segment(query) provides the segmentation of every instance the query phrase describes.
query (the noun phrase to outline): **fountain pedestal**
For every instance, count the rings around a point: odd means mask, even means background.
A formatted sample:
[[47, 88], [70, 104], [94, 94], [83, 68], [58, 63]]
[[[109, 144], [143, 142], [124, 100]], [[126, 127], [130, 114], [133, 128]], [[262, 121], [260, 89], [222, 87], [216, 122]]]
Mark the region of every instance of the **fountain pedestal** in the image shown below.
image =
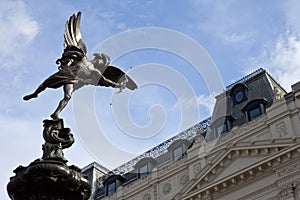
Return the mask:
[[44, 120], [44, 127], [43, 136], [45, 140], [45, 143], [42, 148], [43, 150], [43, 156], [40, 158], [30, 163], [27, 167], [19, 166], [13, 171], [16, 175], [10, 178], [10, 181], [7, 186], [8, 193], [11, 199], [16, 200], [70, 200], [86, 200], [90, 197], [91, 191], [91, 187], [86, 176], [82, 174], [80, 169], [74, 165], [70, 166], [66, 165], [67, 161], [64, 157], [63, 149], [69, 147], [74, 143], [74, 139], [70, 129], [64, 127], [63, 120], [61, 119], [57, 119], [53, 120]]

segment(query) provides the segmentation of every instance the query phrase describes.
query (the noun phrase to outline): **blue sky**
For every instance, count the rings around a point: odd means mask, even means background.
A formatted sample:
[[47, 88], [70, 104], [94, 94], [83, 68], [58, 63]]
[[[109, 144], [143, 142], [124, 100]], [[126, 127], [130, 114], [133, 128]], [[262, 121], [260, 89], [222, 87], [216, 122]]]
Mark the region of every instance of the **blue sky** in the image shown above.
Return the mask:
[[[1, 165], [0, 184], [0, 199], [8, 199], [5, 188], [13, 169], [21, 164], [25, 166], [42, 155], [42, 120], [48, 118], [55, 108], [62, 95], [62, 90], [47, 90], [36, 99], [28, 102], [23, 102], [22, 97], [31, 92], [46, 78], [57, 71], [55, 63], [63, 51], [63, 35], [65, 22], [73, 13], [82, 12], [81, 31], [89, 52], [100, 51], [110, 55], [114, 64], [130, 74], [138, 83], [140, 88], [134, 92], [125, 91], [116, 95], [117, 89], [88, 87], [75, 93], [73, 100], [61, 114], [65, 121], [65, 125], [71, 128], [74, 133], [76, 141], [72, 148], [64, 150], [69, 163], [83, 167], [95, 160], [107, 167], [112, 168], [167, 139], [193, 123], [209, 116], [213, 105], [213, 96], [219, 92], [212, 83], [226, 85], [261, 67], [265, 68], [289, 92], [290, 85], [298, 81], [300, 76], [300, 0], [263, 0], [258, 2], [233, 0], [221, 1], [199, 0], [175, 1], [62, 1], [54, 0], [49, 2], [36, 0], [28, 1], [0, 0], [0, 6], [0, 71], [0, 124], [1, 132], [0, 136], [1, 156], [4, 161]], [[199, 56], [189, 44], [198, 44]], [[148, 35], [153, 29], [161, 34]], [[103, 152], [105, 147], [112, 148], [110, 152]], [[197, 62], [203, 71], [197, 71]], [[128, 33], [131, 37], [125, 40]]]

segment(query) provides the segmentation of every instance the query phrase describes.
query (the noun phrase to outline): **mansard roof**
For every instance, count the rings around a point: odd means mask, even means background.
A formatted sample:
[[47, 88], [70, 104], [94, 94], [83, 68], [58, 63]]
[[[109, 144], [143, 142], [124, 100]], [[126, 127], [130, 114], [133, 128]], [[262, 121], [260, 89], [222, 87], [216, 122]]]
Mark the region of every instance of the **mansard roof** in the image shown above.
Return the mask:
[[214, 121], [226, 116], [230, 116], [235, 119], [231, 122], [231, 127], [238, 126], [242, 125], [248, 121], [243, 109], [246, 105], [259, 99], [264, 99], [265, 109], [272, 105], [275, 93], [274, 92], [275, 88], [282, 96], [286, 94], [286, 91], [275, 80], [272, 76], [267, 73], [264, 69], [261, 68], [233, 83], [227, 86], [224, 92], [216, 96], [216, 101], [211, 120], [213, 124]]

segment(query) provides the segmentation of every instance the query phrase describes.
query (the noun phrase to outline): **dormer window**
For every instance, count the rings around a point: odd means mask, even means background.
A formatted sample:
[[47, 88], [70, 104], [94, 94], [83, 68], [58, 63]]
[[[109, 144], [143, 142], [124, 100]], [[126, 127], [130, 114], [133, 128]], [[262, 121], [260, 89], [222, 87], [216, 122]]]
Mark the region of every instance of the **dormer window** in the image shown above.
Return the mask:
[[228, 126], [229, 126], [227, 122], [226, 122], [223, 124], [219, 125], [216, 129], [217, 134], [220, 135], [221, 135], [228, 132], [229, 130]]
[[248, 111], [249, 113], [248, 112], [249, 118], [250, 120], [254, 119], [258, 117], [262, 114], [261, 108], [259, 107], [255, 107], [257, 108], [254, 108]]
[[181, 146], [179, 147], [177, 147], [177, 148], [173, 150], [173, 156], [174, 160], [177, 160], [182, 157], [184, 152], [183, 151], [183, 147]]
[[191, 144], [191, 142], [189, 140], [185, 139], [177, 139], [179, 140], [175, 140], [168, 148], [168, 152], [169, 151], [171, 155], [171, 159], [174, 161], [175, 161], [181, 158], [185, 155], [185, 153]]
[[149, 174], [148, 164], [145, 165], [139, 168], [139, 178], [143, 178], [144, 177], [148, 174]]
[[122, 184], [125, 180], [125, 178], [120, 175], [112, 174], [111, 175], [107, 175], [109, 176], [103, 181], [103, 185], [105, 188], [105, 195], [108, 196], [114, 194], [119, 186], [123, 185]]
[[233, 101], [233, 105], [239, 104], [240, 103], [246, 100], [247, 98], [248, 89], [244, 84], [240, 83], [238, 84], [237, 84], [231, 89], [230, 94], [231, 97]]
[[248, 122], [260, 116], [264, 113], [265, 113], [266, 106], [267, 102], [266, 99], [262, 98], [264, 99], [258, 99], [251, 101], [247, 104], [246, 105], [242, 110], [245, 114]]
[[156, 168], [157, 162], [154, 158], [150, 157], [146, 157], [144, 158], [143, 158], [136, 163], [134, 167], [136, 171], [137, 174], [137, 178], [142, 178], [148, 175], [155, 166]]
[[217, 137], [222, 135], [230, 131], [232, 127], [232, 122], [233, 124], [234, 118], [230, 115], [226, 116], [220, 117], [213, 121], [210, 126], [211, 128], [214, 132], [216, 136]]

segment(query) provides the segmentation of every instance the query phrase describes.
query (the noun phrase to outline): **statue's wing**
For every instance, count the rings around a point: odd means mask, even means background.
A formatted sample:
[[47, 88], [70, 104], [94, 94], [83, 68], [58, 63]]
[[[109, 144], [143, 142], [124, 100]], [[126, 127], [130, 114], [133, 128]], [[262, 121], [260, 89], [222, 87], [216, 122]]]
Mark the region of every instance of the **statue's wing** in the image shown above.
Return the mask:
[[80, 28], [81, 12], [78, 12], [76, 16], [74, 13], [66, 23], [64, 35], [64, 48], [66, 48], [68, 46], [75, 46], [83, 50], [84, 53], [87, 54], [87, 49], [85, 44], [82, 39], [81, 33], [80, 32]]
[[[131, 90], [133, 90], [137, 89], [137, 84], [124, 72], [118, 68], [113, 66], [112, 66], [108, 65], [110, 66], [105, 67], [105, 70], [101, 71], [104, 77], [116, 83], [126, 83], [125, 87]], [[112, 84], [107, 82], [103, 79], [100, 79], [98, 83], [99, 86], [114, 87], [116, 86]]]

